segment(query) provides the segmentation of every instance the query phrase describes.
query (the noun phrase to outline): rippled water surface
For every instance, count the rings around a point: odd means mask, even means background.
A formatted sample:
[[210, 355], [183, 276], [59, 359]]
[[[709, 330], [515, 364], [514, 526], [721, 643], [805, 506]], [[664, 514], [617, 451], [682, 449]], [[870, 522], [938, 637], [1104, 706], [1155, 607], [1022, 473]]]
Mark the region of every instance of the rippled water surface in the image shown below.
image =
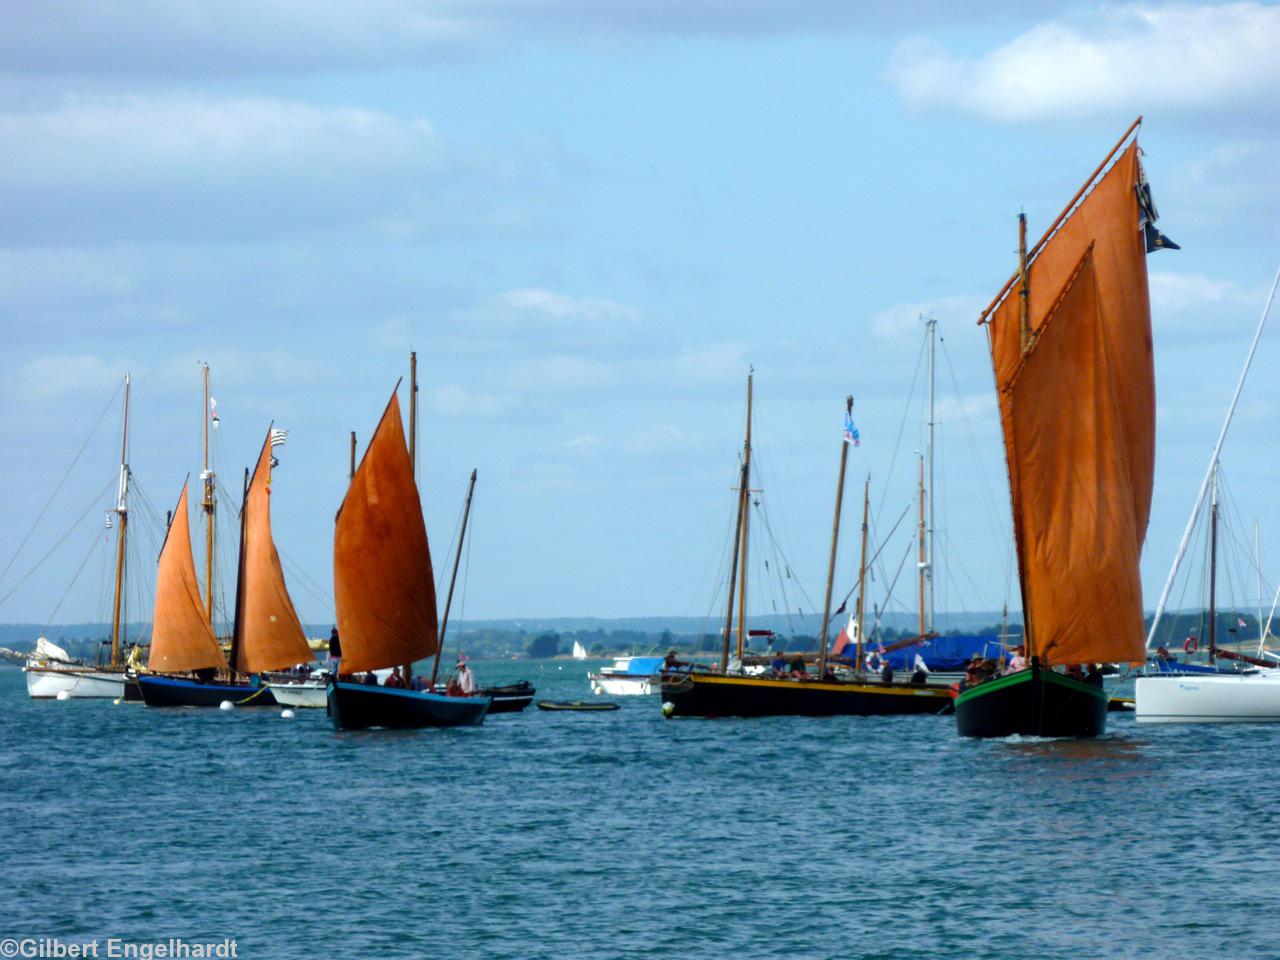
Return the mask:
[[[1280, 849], [1273, 768], [1280, 750], [1280, 726], [1141, 727], [1113, 713], [1109, 737], [1096, 741], [962, 742], [948, 717], [663, 721], [657, 698], [624, 698], [614, 714], [499, 714], [468, 730], [335, 733], [321, 710], [283, 720], [278, 709], [164, 711], [102, 701], [30, 702], [20, 671], [0, 669], [0, 936], [237, 939], [240, 958], [383, 957], [728, 957], [903, 958], [1280, 957]], [[584, 664], [554, 662], [476, 665], [482, 683], [532, 678], [546, 698], [589, 698]]]

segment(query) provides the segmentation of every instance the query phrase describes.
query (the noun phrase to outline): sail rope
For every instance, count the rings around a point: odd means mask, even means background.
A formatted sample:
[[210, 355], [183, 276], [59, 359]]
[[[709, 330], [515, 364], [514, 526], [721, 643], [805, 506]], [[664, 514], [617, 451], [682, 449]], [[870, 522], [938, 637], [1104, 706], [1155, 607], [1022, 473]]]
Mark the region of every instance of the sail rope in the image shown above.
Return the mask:
[[6, 576], [22, 550], [28, 542], [87, 448], [108, 413], [123, 389], [124, 384], [122, 380], [93, 425], [76, 454], [60, 479], [41, 510], [20, 542], [4, 568], [0, 572], [0, 582]]
[[41, 633], [46, 633], [66, 599], [72, 590], [89, 561], [97, 550], [100, 543], [105, 542], [99, 536], [97, 531], [94, 532], [89, 549], [76, 569], [70, 582], [65, 589], [43, 627]]

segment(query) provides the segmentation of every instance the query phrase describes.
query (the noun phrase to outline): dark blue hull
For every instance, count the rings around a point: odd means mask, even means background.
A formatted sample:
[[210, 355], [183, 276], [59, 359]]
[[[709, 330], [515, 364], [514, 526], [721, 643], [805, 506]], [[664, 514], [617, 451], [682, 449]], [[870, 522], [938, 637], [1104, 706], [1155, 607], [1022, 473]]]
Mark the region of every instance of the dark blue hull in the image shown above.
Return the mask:
[[1105, 735], [1109, 698], [1100, 685], [1078, 680], [1040, 667], [1033, 667], [965, 689], [957, 697], [955, 707], [958, 734], [965, 737], [997, 738], [1015, 735], [1062, 738], [1090, 738]]
[[489, 710], [492, 700], [488, 697], [453, 697], [439, 694], [336, 681], [327, 687], [328, 711], [336, 730], [357, 730], [378, 727], [397, 729], [468, 726], [480, 725]]
[[228, 701], [237, 706], [274, 706], [278, 703], [267, 687], [224, 681], [199, 682], [194, 680], [142, 674], [136, 678], [142, 697], [147, 706], [158, 707], [219, 707], [222, 702]]

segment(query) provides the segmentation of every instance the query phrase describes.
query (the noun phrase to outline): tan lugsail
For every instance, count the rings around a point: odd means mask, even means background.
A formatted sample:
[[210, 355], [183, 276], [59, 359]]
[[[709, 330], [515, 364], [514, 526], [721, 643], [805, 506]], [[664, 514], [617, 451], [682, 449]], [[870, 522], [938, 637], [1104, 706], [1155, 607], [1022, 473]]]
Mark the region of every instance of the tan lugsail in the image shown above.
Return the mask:
[[165, 673], [182, 673], [209, 668], [227, 669], [227, 664], [209, 622], [200, 595], [191, 547], [188, 513], [187, 487], [185, 483], [159, 558], [151, 645], [147, 667], [150, 671]]
[[271, 533], [270, 504], [272, 459], [269, 430], [248, 488], [244, 510], [243, 551], [237, 628], [239, 632], [235, 670], [245, 674], [282, 669], [310, 661], [313, 657], [285, 584], [281, 563]]
[[1144, 658], [1143, 613], [1139, 558], [1148, 523], [1153, 483], [1155, 412], [1154, 375], [1145, 245], [1136, 191], [1140, 175], [1138, 148], [1134, 139], [1055, 233], [1042, 242], [1028, 268], [1028, 332], [1025, 351], [1022, 342], [1018, 282], [1012, 284], [989, 318], [988, 327], [1008, 463], [1026, 623], [1033, 654], [1046, 663], [1139, 662]]
[[379, 425], [352, 480], [337, 517], [334, 553], [335, 608], [342, 649], [342, 673], [347, 674], [405, 664], [434, 655], [438, 642], [435, 588], [426, 530], [405, 439], [397, 396], [393, 394]]

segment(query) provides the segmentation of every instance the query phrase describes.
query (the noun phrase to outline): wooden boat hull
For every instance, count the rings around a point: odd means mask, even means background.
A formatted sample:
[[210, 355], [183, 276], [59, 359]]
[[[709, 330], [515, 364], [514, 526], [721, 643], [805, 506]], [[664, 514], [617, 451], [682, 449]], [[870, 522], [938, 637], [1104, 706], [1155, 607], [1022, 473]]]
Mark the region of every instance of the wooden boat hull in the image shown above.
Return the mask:
[[378, 727], [396, 729], [439, 727], [474, 726], [482, 723], [491, 706], [490, 698], [481, 696], [467, 697], [453, 697], [439, 694], [344, 682], [333, 682], [327, 689], [328, 711], [336, 730], [357, 730]]
[[141, 674], [137, 678], [144, 702], [150, 707], [219, 707], [225, 700], [237, 706], [265, 707], [278, 705], [268, 686], [253, 687], [246, 683], [236, 683], [221, 681], [200, 682], [183, 678]]
[[662, 681], [662, 701], [671, 704], [669, 716], [727, 717], [800, 716], [869, 716], [949, 713], [952, 706], [951, 692], [947, 687], [850, 681], [816, 681], [765, 677], [727, 676], [716, 674], [692, 673], [666, 677]]
[[1101, 685], [1090, 683], [1037, 667], [1000, 677], [961, 691], [956, 698], [955, 710], [958, 733], [962, 736], [980, 738], [996, 738], [1016, 735], [1046, 737], [1081, 738], [1096, 737], [1105, 733], [1109, 698]]
[[534, 687], [529, 681], [522, 681], [516, 684], [480, 689], [479, 694], [483, 697], [489, 697], [492, 701], [488, 711], [490, 715], [498, 713], [521, 712], [531, 704], [536, 691]]

